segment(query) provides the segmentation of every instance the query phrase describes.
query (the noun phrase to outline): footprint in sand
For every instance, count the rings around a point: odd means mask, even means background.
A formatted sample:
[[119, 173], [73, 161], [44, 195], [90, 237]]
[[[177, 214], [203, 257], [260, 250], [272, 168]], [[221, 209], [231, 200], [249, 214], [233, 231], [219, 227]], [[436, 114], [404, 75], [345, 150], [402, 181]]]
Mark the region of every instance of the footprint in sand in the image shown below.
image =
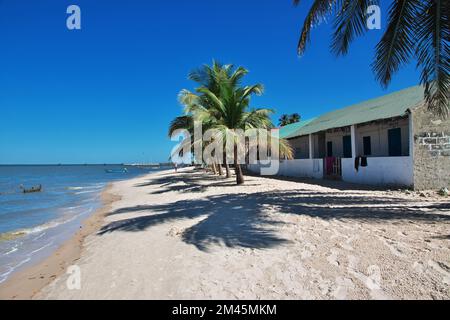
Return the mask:
[[406, 257], [405, 255], [399, 247], [402, 246], [404, 247], [405, 246], [400, 243], [396, 242], [393, 240], [385, 237], [379, 236], [376, 237], [389, 249], [392, 254], [400, 258], [404, 258]]
[[357, 265], [359, 260], [356, 256], [349, 255], [348, 258], [349, 263], [348, 266], [348, 272], [363, 283], [369, 290], [369, 293], [372, 299], [379, 300], [386, 300], [391, 298], [381, 289], [381, 271], [379, 267], [373, 265], [368, 268], [367, 272], [370, 276], [367, 276], [363, 273], [362, 273], [357, 270]]
[[350, 278], [338, 277], [336, 279], [336, 289], [332, 292], [333, 297], [339, 300], [343, 300], [347, 299], [348, 293], [355, 288], [355, 286], [353, 282]]

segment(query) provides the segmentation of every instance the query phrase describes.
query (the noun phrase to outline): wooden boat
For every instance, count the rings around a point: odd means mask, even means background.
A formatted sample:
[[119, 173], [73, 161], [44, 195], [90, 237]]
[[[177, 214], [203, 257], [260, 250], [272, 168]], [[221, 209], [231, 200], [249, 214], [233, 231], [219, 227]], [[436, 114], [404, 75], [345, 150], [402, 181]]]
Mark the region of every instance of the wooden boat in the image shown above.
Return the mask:
[[24, 188], [21, 184], [20, 188], [22, 189], [23, 193], [30, 193], [41, 192], [42, 190], [42, 185], [39, 185], [34, 187], [28, 188], [30, 189]]

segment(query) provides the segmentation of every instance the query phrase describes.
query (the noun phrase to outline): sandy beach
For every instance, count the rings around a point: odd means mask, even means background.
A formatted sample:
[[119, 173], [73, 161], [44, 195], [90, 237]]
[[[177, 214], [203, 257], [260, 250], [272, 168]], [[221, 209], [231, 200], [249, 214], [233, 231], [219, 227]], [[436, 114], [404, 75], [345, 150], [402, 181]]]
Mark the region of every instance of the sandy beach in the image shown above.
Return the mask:
[[[183, 169], [178, 172], [163, 171], [115, 183], [105, 192], [109, 197], [104, 208], [87, 222], [81, 232], [43, 263], [16, 275], [0, 287], [0, 298], [69, 299], [450, 299], [450, 202], [436, 196], [421, 197], [416, 193], [373, 190], [350, 184], [312, 180], [294, 181], [248, 176], [244, 185], [236, 187], [234, 178], [229, 179], [190, 169]], [[68, 290], [65, 269], [74, 263], [81, 269], [81, 289]]]

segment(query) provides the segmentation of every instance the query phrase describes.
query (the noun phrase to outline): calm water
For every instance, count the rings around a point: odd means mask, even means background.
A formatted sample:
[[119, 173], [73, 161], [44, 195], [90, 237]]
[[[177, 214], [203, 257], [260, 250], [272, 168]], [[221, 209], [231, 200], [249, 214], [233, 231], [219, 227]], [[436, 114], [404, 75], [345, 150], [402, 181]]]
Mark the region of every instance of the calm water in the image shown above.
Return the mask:
[[[83, 220], [101, 206], [100, 194], [102, 190], [109, 182], [131, 178], [148, 172], [148, 170], [132, 167], [127, 167], [128, 173], [116, 172], [124, 168], [118, 165], [96, 166], [0, 166], [0, 283], [4, 281], [15, 271], [36, 262], [49, 255], [64, 241], [71, 237], [80, 226]], [[21, 192], [20, 185], [29, 188], [41, 184], [43, 188], [42, 192], [26, 194]], [[113, 169], [116, 173], [106, 173], [106, 169]]]

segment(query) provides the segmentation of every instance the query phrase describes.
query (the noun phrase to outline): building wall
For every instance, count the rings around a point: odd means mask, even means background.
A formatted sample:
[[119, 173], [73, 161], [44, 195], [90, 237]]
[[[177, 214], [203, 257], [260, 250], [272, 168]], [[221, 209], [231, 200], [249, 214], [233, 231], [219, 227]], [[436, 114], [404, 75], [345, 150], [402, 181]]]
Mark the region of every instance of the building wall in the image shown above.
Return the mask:
[[[344, 127], [346, 128], [342, 128], [327, 130], [325, 134], [325, 149], [326, 147], [328, 142], [331, 141], [332, 143], [332, 155], [335, 157], [343, 157], [343, 137], [346, 136], [351, 136], [350, 127]], [[327, 154], [327, 150], [325, 150], [325, 155]]]
[[313, 158], [317, 159], [325, 157], [325, 132], [319, 132], [321, 133], [316, 133], [312, 134], [313, 150]]
[[353, 158], [342, 158], [342, 180], [345, 181], [355, 183], [371, 185], [395, 186], [410, 187], [413, 185], [413, 164], [412, 157], [407, 156], [405, 157], [368, 157], [367, 162], [367, 167], [359, 167], [357, 172], [355, 167]]
[[356, 128], [356, 155], [363, 155], [363, 137], [370, 136], [371, 138], [371, 149], [372, 153], [370, 157], [389, 157], [388, 129], [401, 128], [401, 136], [402, 156], [409, 156], [409, 122], [407, 117], [403, 118], [400, 118], [380, 121], [375, 123], [359, 125]]
[[303, 136], [292, 139], [289, 139], [289, 142], [292, 147], [294, 151], [294, 158], [297, 159], [308, 159], [309, 157], [309, 136]]
[[[286, 160], [280, 161], [279, 166], [279, 170], [277, 175], [281, 176], [298, 177], [302, 177], [315, 178], [319, 179], [323, 178], [323, 159], [297, 159], [295, 160]], [[248, 170], [256, 174], [260, 174], [261, 167], [264, 167], [264, 165], [256, 164], [251, 165], [247, 165]]]
[[414, 187], [419, 190], [428, 189], [438, 189], [444, 187], [450, 187], [450, 119], [443, 120], [429, 112], [424, 106], [412, 110], [414, 145]]

